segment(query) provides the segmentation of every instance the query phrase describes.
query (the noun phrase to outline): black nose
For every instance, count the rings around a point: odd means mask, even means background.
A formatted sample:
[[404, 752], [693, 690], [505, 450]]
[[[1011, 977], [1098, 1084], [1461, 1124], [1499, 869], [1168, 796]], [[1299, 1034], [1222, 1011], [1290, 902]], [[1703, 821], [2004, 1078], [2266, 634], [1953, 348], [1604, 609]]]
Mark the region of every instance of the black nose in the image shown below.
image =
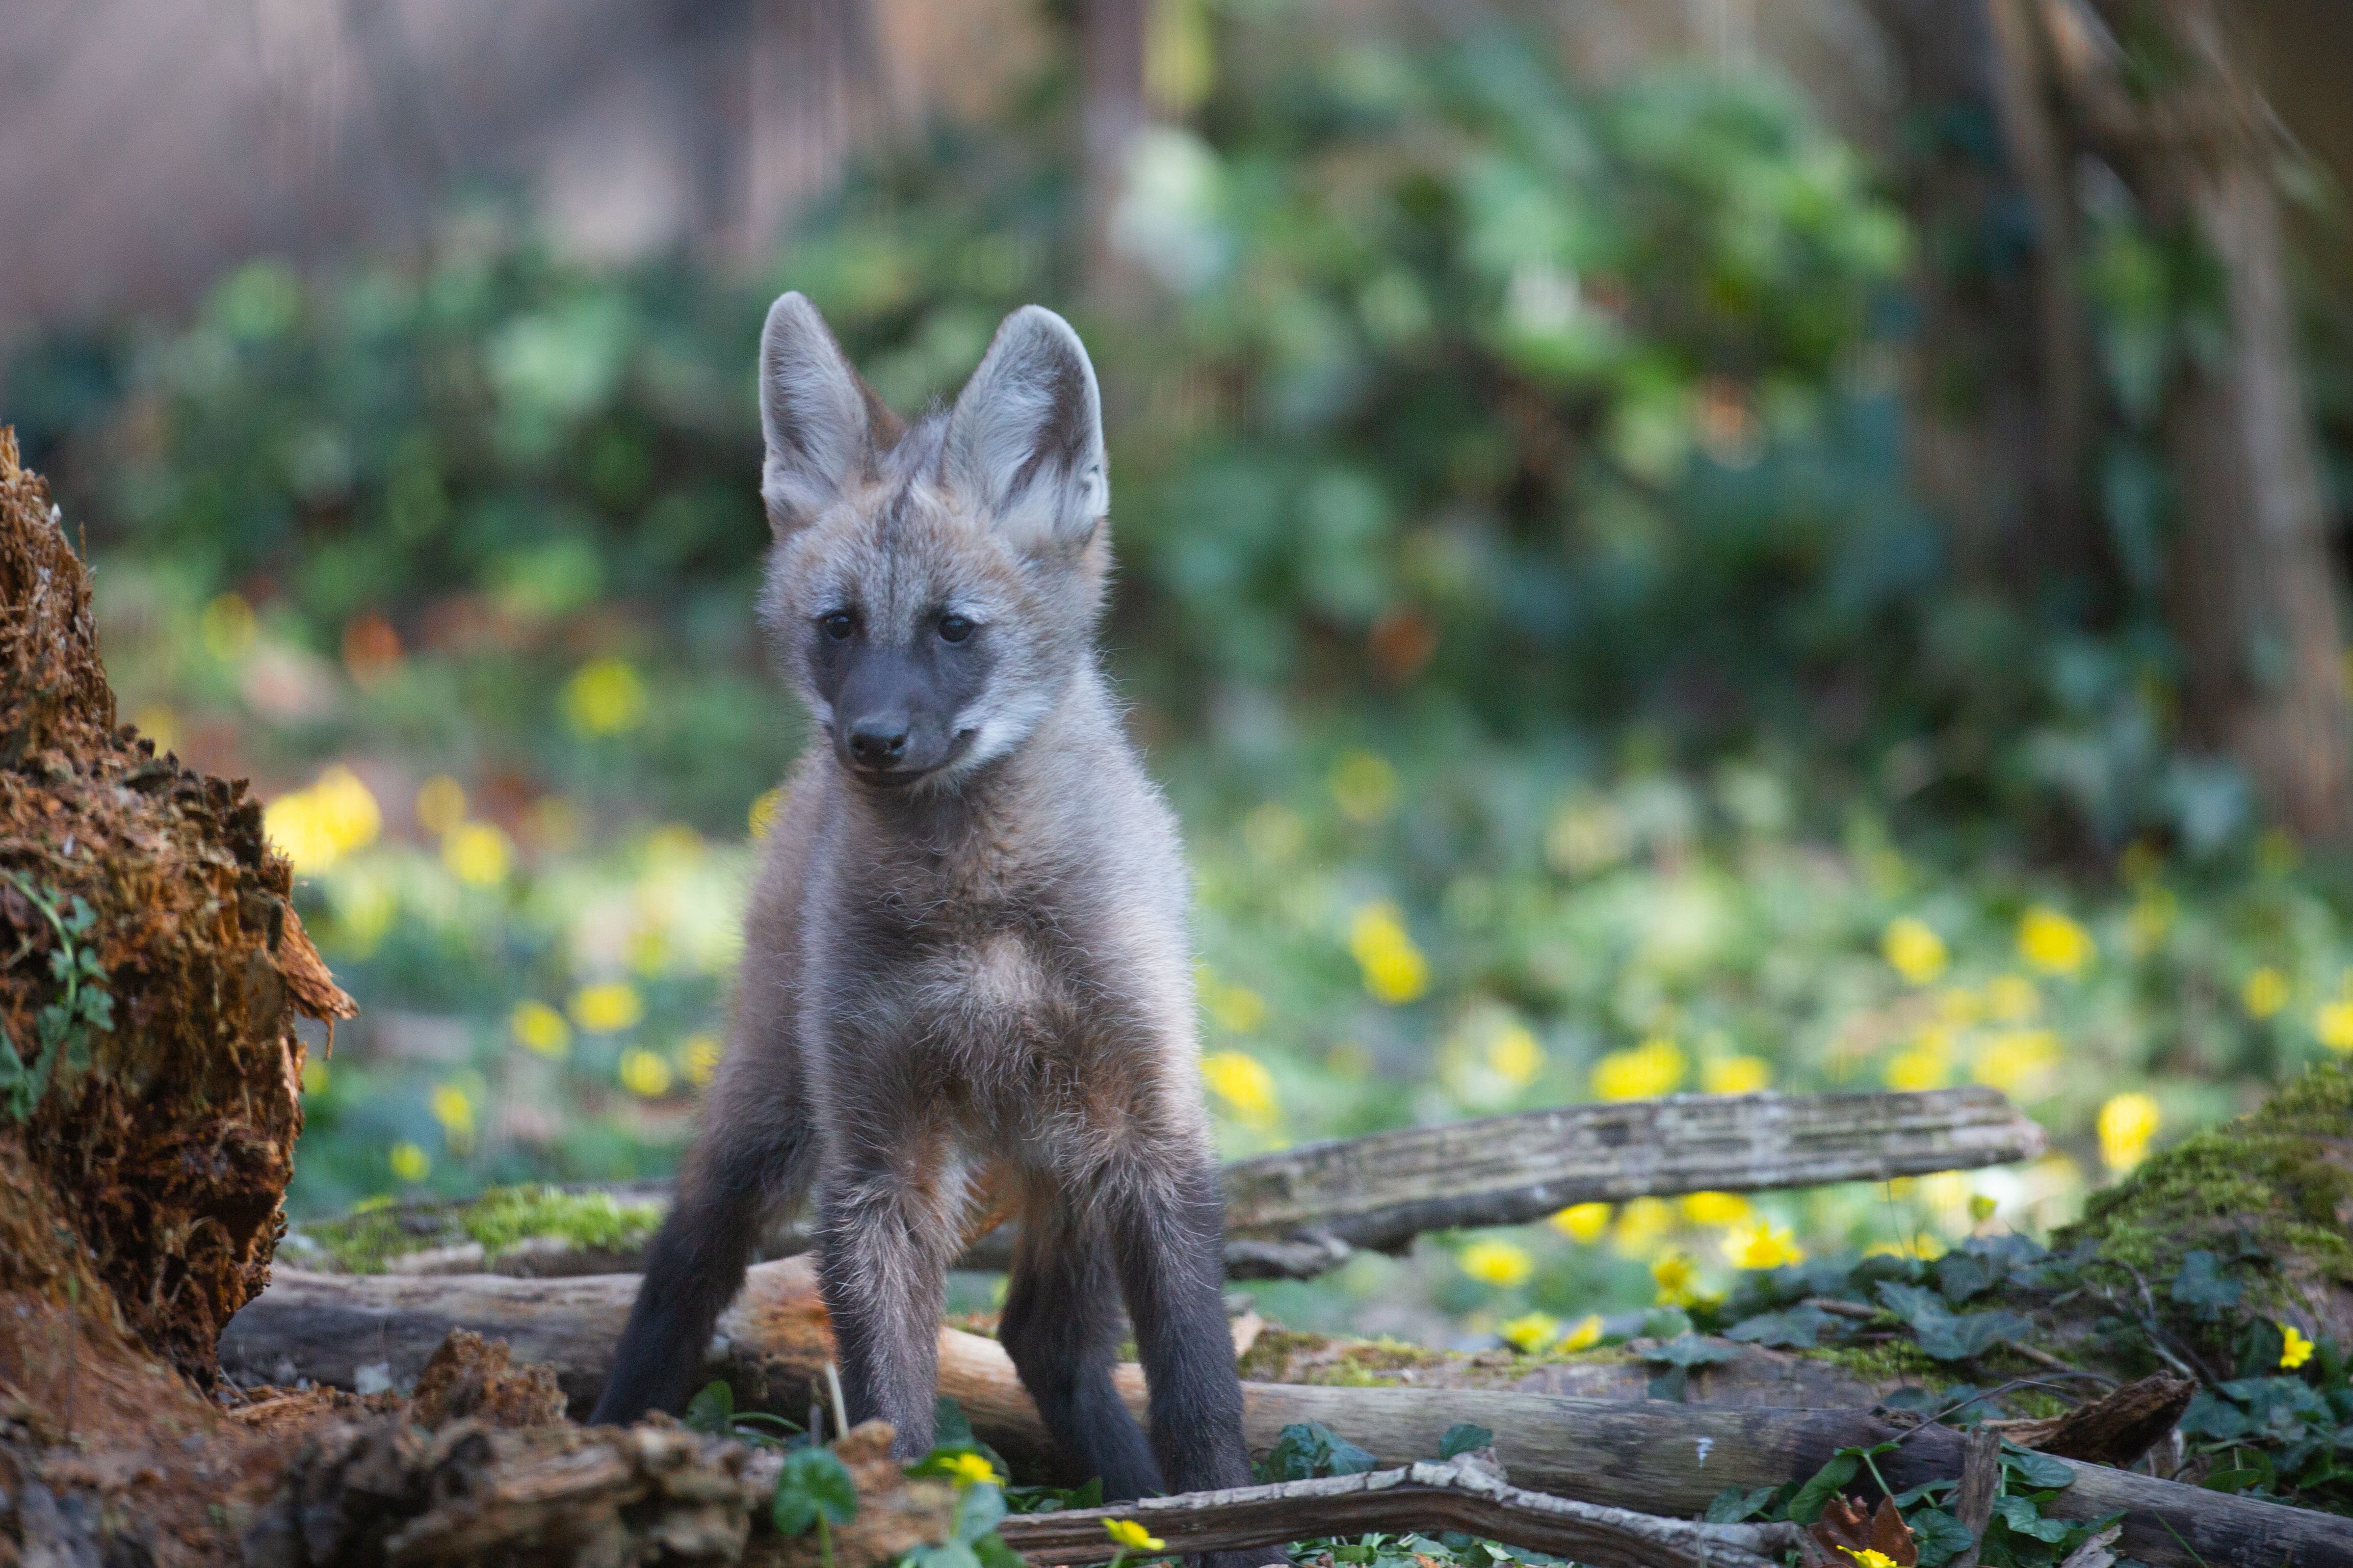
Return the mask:
[[849, 738], [849, 749], [860, 764], [871, 768], [886, 768], [896, 764], [905, 752], [908, 738], [908, 723], [902, 715], [861, 718], [852, 724]]

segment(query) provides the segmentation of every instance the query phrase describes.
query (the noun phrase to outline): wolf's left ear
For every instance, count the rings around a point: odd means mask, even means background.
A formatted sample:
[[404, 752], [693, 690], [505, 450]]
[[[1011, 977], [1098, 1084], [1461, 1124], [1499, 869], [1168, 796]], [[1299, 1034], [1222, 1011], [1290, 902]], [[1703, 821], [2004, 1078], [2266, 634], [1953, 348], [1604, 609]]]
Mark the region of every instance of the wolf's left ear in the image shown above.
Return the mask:
[[1033, 304], [1008, 315], [953, 408], [943, 454], [943, 476], [977, 499], [999, 526], [1025, 549], [1076, 548], [1086, 543], [1108, 509], [1107, 468], [1097, 380], [1080, 337], [1060, 315]]

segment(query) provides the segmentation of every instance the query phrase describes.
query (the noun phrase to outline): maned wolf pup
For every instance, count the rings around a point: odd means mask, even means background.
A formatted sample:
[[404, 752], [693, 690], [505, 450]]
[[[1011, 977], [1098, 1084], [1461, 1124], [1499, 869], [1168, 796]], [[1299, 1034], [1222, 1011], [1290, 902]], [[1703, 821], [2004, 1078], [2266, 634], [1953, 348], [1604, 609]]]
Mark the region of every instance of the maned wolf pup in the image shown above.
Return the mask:
[[[595, 1417], [608, 1423], [681, 1405], [744, 1268], [761, 1212], [814, 1189], [823, 1278], [852, 1419], [889, 1419], [902, 1458], [931, 1447], [944, 1271], [959, 1246], [973, 1177], [988, 1163], [1009, 1173], [1019, 1203], [1020, 1239], [999, 1335], [1059, 1444], [1115, 1498], [1249, 1484], [1240, 1391], [1220, 1300], [1222, 1201], [1198, 1083], [1187, 935], [1187, 885], [1176, 824], [1127, 740], [1092, 644], [1109, 568], [1106, 463], [1095, 374], [1064, 320], [1036, 306], [1011, 314], [954, 406], [904, 427], [852, 370], [808, 300], [787, 292], [768, 313], [760, 358], [766, 510], [774, 531], [763, 617], [828, 742], [797, 766], [752, 899], [733, 1037]], [[1151, 1391], [1148, 1448], [1111, 1380], [1124, 1300]]]

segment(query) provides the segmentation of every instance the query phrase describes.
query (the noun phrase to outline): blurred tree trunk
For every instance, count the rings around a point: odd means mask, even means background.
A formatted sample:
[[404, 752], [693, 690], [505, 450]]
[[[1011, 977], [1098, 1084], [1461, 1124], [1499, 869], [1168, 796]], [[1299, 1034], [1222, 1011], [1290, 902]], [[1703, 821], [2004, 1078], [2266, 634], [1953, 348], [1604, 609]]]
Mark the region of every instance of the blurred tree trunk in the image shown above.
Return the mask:
[[1080, 24], [1082, 83], [1082, 174], [1087, 289], [1098, 305], [1116, 310], [1134, 303], [1142, 282], [1111, 245], [1110, 222], [1124, 187], [1128, 159], [1135, 138], [1147, 122], [1145, 84], [1148, 0], [1080, 0]]
[[2185, 660], [2184, 727], [2190, 741], [2233, 755], [2274, 818], [2310, 840], [2343, 842], [2353, 828], [2353, 724], [2348, 724], [2339, 617], [2316, 437], [2295, 356], [2295, 313], [2283, 218], [2271, 165], [2277, 137], [2267, 103], [2235, 62], [2213, 0], [2094, 0], [2101, 16], [2144, 74], [2159, 76], [2157, 90], [2128, 89], [2117, 60], [2077, 61], [2072, 86], [2079, 118], [2156, 221], [2194, 234], [2217, 269], [2224, 341], [2212, 354], [2189, 354], [2168, 398], [2163, 430], [2180, 498], [2171, 567], [2173, 617]]
[[2075, 288], [2072, 161], [2052, 113], [2026, 0], [1871, 0], [1903, 78], [1904, 121], [1899, 132], [1905, 203], [1922, 239], [1914, 286], [1924, 310], [1911, 363], [1915, 482], [1947, 521], [1959, 577], [2027, 595], [2060, 578], [2097, 581], [2109, 570], [2102, 539], [2082, 501], [2088, 359]]

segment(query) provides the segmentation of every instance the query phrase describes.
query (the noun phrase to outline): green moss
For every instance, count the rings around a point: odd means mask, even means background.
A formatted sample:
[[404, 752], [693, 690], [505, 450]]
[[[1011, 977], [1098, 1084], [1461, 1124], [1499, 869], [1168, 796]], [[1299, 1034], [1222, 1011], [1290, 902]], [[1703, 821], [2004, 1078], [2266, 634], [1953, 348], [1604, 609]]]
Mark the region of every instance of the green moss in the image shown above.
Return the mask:
[[2264, 1254], [2343, 1283], [2353, 1284], [2353, 1244], [2346, 1218], [2353, 1210], [2353, 1063], [2315, 1067], [2248, 1117], [2195, 1135], [2147, 1161], [2127, 1181], [2091, 1196], [2084, 1219], [2055, 1238], [2062, 1247], [2084, 1239], [2095, 1241], [2103, 1257], [2131, 1266], [2152, 1278], [2172, 1274], [2184, 1253], [2239, 1232], [2251, 1232]]
[[491, 1189], [462, 1211], [459, 1224], [466, 1233], [491, 1254], [501, 1252], [528, 1237], [556, 1237], [582, 1250], [620, 1250], [643, 1245], [659, 1226], [665, 1208], [652, 1201], [619, 1202], [607, 1193], [570, 1193], [548, 1185]]
[[1927, 1357], [1910, 1338], [1900, 1337], [1878, 1342], [1844, 1345], [1825, 1345], [1792, 1352], [1803, 1358], [1833, 1364], [1860, 1383], [1894, 1384], [1911, 1383], [1932, 1388], [1943, 1387], [1954, 1381], [1952, 1369]]
[[340, 1219], [304, 1226], [303, 1234], [325, 1252], [338, 1271], [358, 1274], [383, 1273], [392, 1258], [434, 1248], [477, 1243], [492, 1258], [527, 1239], [550, 1237], [580, 1250], [622, 1251], [643, 1245], [659, 1223], [664, 1206], [654, 1201], [622, 1202], [607, 1192], [579, 1192], [535, 1184], [491, 1189], [466, 1203], [412, 1205], [365, 1205]]
[[1345, 1386], [1370, 1386], [1396, 1383], [1403, 1371], [1438, 1365], [1461, 1357], [1388, 1338], [1366, 1342], [1267, 1326], [1238, 1364], [1245, 1380]]

